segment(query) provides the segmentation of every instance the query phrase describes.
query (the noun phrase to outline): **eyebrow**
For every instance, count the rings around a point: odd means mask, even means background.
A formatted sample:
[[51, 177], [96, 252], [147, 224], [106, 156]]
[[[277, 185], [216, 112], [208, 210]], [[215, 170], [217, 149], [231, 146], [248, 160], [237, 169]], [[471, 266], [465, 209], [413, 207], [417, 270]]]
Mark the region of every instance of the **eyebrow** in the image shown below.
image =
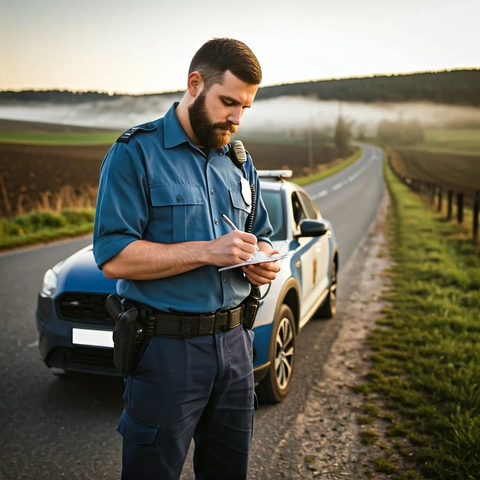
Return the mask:
[[[224, 100], [230, 101], [233, 105], [241, 105], [241, 102], [231, 97], [223, 95], [221, 95], [221, 98]], [[243, 105], [244, 108], [249, 108], [252, 106], [250, 105]]]

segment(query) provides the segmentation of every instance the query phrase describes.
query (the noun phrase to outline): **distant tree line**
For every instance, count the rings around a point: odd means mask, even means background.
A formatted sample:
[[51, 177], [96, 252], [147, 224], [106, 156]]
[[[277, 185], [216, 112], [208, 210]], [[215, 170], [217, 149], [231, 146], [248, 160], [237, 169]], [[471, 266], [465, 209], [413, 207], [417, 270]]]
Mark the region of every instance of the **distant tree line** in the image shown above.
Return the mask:
[[24, 90], [22, 91], [6, 91], [0, 92], [0, 101], [10, 101], [12, 100], [22, 102], [39, 102], [52, 103], [75, 104], [86, 102], [112, 100], [124, 96], [115, 94], [111, 95], [107, 93], [90, 91], [84, 92], [76, 92], [65, 90], [44, 90], [40, 91], [32, 90]]
[[316, 81], [273, 86], [259, 89], [256, 98], [261, 99], [273, 98], [285, 95], [293, 95], [308, 96], [324, 100], [356, 101], [361, 102], [393, 102], [424, 101], [436, 103], [476, 106], [480, 106], [480, 69], [473, 70], [461, 70], [388, 76], [377, 76], [366, 78], [358, 78]]
[[[480, 106], [480, 69], [473, 69], [411, 74], [330, 80], [325, 80], [269, 86], [260, 88], [257, 94], [256, 99], [266, 99], [284, 96], [306, 96], [324, 100], [332, 100], [366, 102], [396, 102], [419, 101], [448, 104], [476, 106]], [[51, 90], [43, 91], [25, 90], [17, 92], [13, 91], [6, 91], [0, 92], [0, 101], [12, 101], [10, 100], [64, 103], [76, 103], [100, 100], [111, 100], [129, 95], [103, 93], [99, 92], [78, 92]], [[165, 95], [179, 92], [168, 92], [148, 95]]]
[[391, 145], [414, 145], [423, 143], [424, 139], [424, 129], [422, 125], [419, 121], [414, 119], [406, 121], [402, 120], [395, 121], [383, 120], [377, 125], [377, 138], [382, 142]]

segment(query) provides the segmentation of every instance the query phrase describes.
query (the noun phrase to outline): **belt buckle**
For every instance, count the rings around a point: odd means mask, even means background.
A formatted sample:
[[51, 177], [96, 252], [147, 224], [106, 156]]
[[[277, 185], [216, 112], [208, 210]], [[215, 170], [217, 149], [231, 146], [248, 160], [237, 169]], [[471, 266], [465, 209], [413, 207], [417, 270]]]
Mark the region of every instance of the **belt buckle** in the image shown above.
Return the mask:
[[215, 314], [208, 314], [204, 315], [199, 315], [198, 330], [198, 335], [202, 336], [203, 335], [209, 335], [214, 333], [215, 319]]

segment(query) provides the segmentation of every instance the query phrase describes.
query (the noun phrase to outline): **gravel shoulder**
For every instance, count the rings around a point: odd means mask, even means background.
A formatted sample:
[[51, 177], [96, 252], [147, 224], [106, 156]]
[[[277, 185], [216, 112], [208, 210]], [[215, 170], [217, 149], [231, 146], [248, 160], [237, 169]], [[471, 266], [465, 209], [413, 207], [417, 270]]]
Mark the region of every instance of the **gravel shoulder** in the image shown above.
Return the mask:
[[[386, 220], [389, 198], [386, 193], [376, 221], [359, 253], [363, 261], [359, 282], [345, 306], [333, 321], [343, 322], [339, 334], [331, 349], [328, 362], [323, 366], [318, 380], [312, 387], [304, 410], [298, 415], [295, 426], [280, 443], [271, 462], [278, 464], [278, 478], [298, 479], [305, 478], [319, 478], [332, 480], [350, 478], [358, 480], [370, 478], [390, 478], [385, 474], [371, 472], [372, 468], [369, 459], [381, 454], [380, 447], [361, 443], [362, 426], [357, 423], [357, 417], [362, 414], [363, 395], [352, 392], [351, 387], [362, 382], [369, 369], [369, 349], [366, 340], [384, 305], [379, 299], [381, 292], [388, 287], [388, 280], [381, 272], [390, 265], [385, 234]], [[349, 275], [348, 268], [342, 274]]]

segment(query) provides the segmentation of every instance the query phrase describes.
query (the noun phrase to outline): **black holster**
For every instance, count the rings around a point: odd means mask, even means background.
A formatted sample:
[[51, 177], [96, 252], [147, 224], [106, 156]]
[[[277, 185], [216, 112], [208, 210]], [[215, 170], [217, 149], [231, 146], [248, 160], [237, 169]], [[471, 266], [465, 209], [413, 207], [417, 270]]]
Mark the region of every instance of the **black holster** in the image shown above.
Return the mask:
[[139, 310], [135, 307], [131, 307], [126, 310], [122, 304], [120, 298], [116, 295], [109, 295], [106, 300], [105, 304], [108, 312], [115, 321], [115, 329], [113, 333], [114, 351], [114, 362], [117, 369], [125, 375], [129, 375], [133, 374], [135, 367], [137, 353], [141, 342], [144, 336], [144, 330], [142, 325], [139, 320]]
[[260, 300], [261, 296], [260, 288], [258, 286], [251, 284], [251, 291], [248, 297], [243, 301], [244, 311], [244, 326], [249, 329], [253, 328], [258, 310]]

